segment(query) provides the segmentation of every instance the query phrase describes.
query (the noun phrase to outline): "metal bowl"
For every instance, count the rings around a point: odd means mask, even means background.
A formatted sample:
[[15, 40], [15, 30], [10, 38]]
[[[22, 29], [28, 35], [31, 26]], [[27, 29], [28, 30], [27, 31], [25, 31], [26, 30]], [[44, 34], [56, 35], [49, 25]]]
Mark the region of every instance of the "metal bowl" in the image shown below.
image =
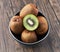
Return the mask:
[[[35, 42], [31, 43], [28, 43], [22, 42], [20, 36], [16, 36], [11, 30], [9, 27], [9, 31], [13, 38], [18, 42], [24, 45], [34, 45], [39, 43], [45, 39], [46, 39], [49, 34], [50, 30], [50, 24], [47, 18], [40, 12], [39, 11], [37, 16], [44, 16], [46, 19], [48, 23], [48, 30], [45, 34], [44, 36], [39, 37], [39, 40]], [[18, 13], [14, 16], [19, 15], [19, 11]]]

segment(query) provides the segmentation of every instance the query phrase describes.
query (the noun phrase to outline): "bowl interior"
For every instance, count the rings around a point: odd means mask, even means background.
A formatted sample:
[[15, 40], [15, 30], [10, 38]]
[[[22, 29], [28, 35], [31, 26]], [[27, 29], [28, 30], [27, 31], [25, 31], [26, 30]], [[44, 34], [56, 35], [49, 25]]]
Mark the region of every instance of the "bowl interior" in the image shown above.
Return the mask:
[[[47, 37], [47, 35], [49, 34], [49, 23], [48, 23], [48, 31], [43, 36], [37, 36], [38, 37], [38, 40], [35, 42], [34, 43], [26, 43], [21, 41], [21, 35], [19, 34], [17, 36], [16, 34], [12, 32], [10, 28], [10, 31], [14, 38], [15, 39], [19, 42], [27, 45], [32, 45], [32, 44], [35, 44], [43, 40]], [[37, 16], [42, 16], [46, 18], [42, 13], [38, 12], [38, 15]], [[19, 12], [15, 16], [18, 16], [19, 14]], [[47, 19], [46, 19], [47, 20]], [[48, 22], [48, 21], [47, 21]]]

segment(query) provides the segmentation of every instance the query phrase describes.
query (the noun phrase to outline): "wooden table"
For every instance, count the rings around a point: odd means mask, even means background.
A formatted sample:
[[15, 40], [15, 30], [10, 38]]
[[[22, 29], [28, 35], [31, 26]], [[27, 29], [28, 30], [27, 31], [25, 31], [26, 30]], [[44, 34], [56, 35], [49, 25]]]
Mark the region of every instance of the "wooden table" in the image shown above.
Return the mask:
[[[0, 0], [0, 52], [60, 52], [60, 0]], [[34, 46], [28, 47], [30, 46], [26, 47], [28, 46], [23, 46], [13, 39], [12, 36], [11, 36], [8, 28], [9, 22], [12, 16], [14, 16], [17, 12], [21, 10], [24, 5], [28, 4], [29, 3], [33, 3], [37, 5], [37, 7], [39, 10], [41, 12], [47, 17], [50, 23], [51, 28], [50, 31], [49, 35], [45, 40], [40, 43], [38, 44], [40, 45]]]

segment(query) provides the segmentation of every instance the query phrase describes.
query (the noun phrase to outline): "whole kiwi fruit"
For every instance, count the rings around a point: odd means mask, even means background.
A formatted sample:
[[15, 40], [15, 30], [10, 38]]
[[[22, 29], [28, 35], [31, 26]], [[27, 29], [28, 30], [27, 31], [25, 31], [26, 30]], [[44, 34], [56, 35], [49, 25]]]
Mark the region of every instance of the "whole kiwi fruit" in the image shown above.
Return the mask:
[[23, 42], [30, 43], [37, 41], [37, 37], [34, 31], [32, 31], [24, 30], [21, 35], [21, 39]]
[[29, 3], [31, 4], [28, 4], [22, 8], [21, 12], [20, 10], [20, 15], [22, 18], [26, 16], [28, 14], [32, 14], [37, 15], [38, 13], [38, 9], [37, 9], [35, 4]]
[[13, 16], [10, 21], [9, 24], [9, 26], [12, 32], [16, 33], [14, 34], [19, 34], [23, 31], [24, 27], [23, 28], [22, 18], [21, 20], [20, 16]]
[[42, 35], [46, 33], [48, 29], [48, 24], [46, 19], [44, 19], [46, 18], [42, 16], [38, 16], [39, 23], [39, 27], [36, 29], [36, 33], [39, 35]]

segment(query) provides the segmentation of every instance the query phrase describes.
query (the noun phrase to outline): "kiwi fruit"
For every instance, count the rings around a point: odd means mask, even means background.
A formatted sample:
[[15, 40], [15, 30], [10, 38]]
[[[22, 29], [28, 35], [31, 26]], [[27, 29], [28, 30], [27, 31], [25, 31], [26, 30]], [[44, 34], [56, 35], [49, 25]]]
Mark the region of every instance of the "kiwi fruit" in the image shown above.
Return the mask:
[[38, 19], [35, 15], [31, 14], [26, 15], [23, 19], [23, 24], [24, 26], [27, 30], [32, 31], [36, 29], [37, 29], [39, 24]]
[[46, 19], [44, 19], [46, 18], [42, 16], [38, 16], [39, 23], [39, 27], [36, 29], [36, 33], [39, 35], [43, 35], [47, 32], [48, 28], [48, 24]]
[[20, 15], [22, 18], [26, 16], [28, 14], [32, 14], [37, 15], [38, 13], [38, 9], [37, 9], [35, 4], [29, 3], [31, 4], [28, 4], [22, 8], [21, 12], [20, 10]]
[[37, 41], [37, 37], [34, 31], [32, 31], [24, 30], [21, 35], [21, 39], [23, 42], [30, 43]]
[[23, 30], [24, 29], [22, 19], [21, 20], [20, 16], [13, 16], [10, 21], [9, 24], [9, 26], [12, 32], [14, 32], [16, 34], [20, 34]]

